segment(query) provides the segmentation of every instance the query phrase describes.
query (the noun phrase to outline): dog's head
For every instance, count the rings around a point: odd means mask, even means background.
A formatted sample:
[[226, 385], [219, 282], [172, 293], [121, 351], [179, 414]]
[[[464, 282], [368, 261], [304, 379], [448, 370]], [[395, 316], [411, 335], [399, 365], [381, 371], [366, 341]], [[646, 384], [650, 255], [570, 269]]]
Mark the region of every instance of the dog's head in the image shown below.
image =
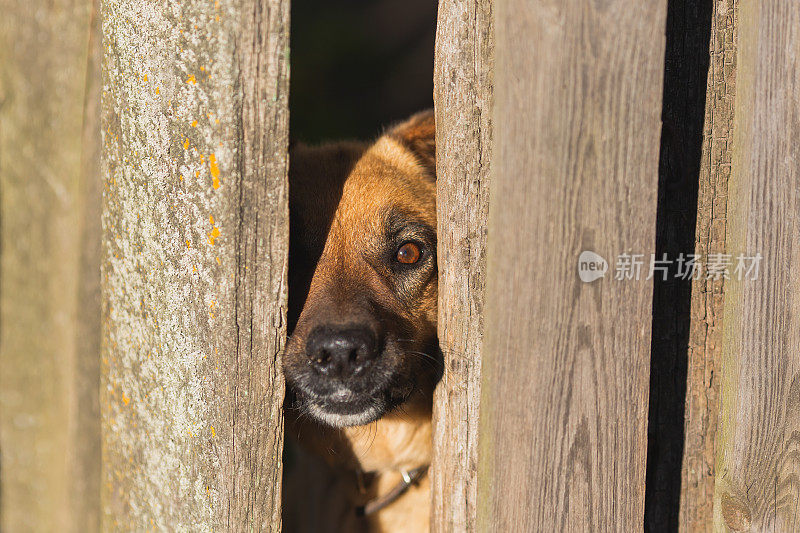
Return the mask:
[[440, 376], [441, 364], [436, 351], [437, 288], [434, 120], [431, 112], [424, 112], [390, 130], [373, 144], [343, 143], [313, 147], [298, 146], [291, 150], [290, 173], [290, 336], [284, 356], [284, 373], [301, 409], [318, 420], [336, 427], [369, 424], [415, 396], [429, 395]]

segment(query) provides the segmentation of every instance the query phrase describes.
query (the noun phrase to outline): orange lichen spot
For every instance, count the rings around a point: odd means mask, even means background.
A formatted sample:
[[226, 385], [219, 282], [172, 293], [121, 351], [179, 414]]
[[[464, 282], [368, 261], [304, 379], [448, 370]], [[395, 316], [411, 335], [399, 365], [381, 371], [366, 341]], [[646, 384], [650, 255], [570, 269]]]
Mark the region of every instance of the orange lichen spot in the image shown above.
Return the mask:
[[156, 91], [155, 89], [156, 94], [160, 94], [160, 88], [158, 87], [156, 87]]
[[199, 121], [196, 120], [192, 121], [191, 125], [192, 127], [196, 127], [198, 123], [198, 122]]
[[197, 273], [197, 267], [195, 266], [193, 266], [193, 273]]
[[192, 74], [190, 74], [187, 79], [187, 83], [197, 84], [196, 83], [196, 79], [194, 75]]
[[200, 173], [199, 169], [198, 171], [196, 171], [195, 175], [197, 176], [195, 177], [199, 177]]
[[187, 239], [186, 242], [187, 248], [191, 249], [191, 244], [190, 240]]
[[220, 174], [220, 170], [217, 163], [216, 159], [215, 154], [211, 153], [209, 157], [210, 168], [210, 172], [212, 176], [213, 180], [213, 185], [214, 189], [219, 188], [220, 184], [219, 176]]
[[216, 15], [215, 19], [218, 23], [220, 20], [220, 15]]
[[214, 219], [213, 215], [210, 215], [210, 219], [209, 219], [211, 224], [213, 225], [214, 223]]
[[209, 234], [208, 237], [209, 244], [214, 245], [215, 241], [215, 239], [219, 237], [220, 233], [220, 229], [216, 227], [215, 226]]
[[148, 76], [146, 73], [143, 77], [143, 81], [146, 82], [148, 81]]
[[124, 404], [127, 405], [130, 403], [130, 398], [128, 397], [123, 393], [123, 395], [122, 399]]
[[205, 71], [205, 67], [203, 65], [202, 67], [201, 65], [200, 69], [203, 73]]
[[[212, 426], [210, 426], [212, 437], [216, 437], [216, 432], [214, 427]], [[208, 487], [207, 488], [208, 490]]]
[[214, 5], [215, 9], [219, 9], [220, 8], [220, 4], [219, 0], [215, 0], [215, 4]]
[[220, 265], [221, 265], [221, 261], [219, 257], [217, 255], [216, 260], [216, 262]]
[[185, 149], [188, 149], [189, 147], [189, 142], [188, 138], [184, 141], [183, 145]]

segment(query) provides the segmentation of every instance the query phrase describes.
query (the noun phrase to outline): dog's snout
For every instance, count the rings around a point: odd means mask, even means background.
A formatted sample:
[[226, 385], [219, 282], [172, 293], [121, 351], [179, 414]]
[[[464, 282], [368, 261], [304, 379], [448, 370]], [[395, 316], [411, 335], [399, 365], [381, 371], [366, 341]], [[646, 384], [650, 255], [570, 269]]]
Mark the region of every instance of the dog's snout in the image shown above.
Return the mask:
[[377, 344], [374, 335], [371, 330], [365, 327], [353, 327], [344, 329], [318, 328], [311, 332], [306, 343], [306, 352], [313, 366], [322, 373], [329, 376], [343, 378], [351, 376], [368, 365], [377, 355]]

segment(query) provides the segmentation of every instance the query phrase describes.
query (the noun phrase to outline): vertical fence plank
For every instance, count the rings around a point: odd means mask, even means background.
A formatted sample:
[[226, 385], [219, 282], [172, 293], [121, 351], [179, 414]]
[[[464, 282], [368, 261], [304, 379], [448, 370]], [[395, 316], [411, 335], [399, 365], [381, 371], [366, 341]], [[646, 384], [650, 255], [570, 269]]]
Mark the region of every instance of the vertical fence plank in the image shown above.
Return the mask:
[[99, 299], [99, 134], [98, 117], [99, 85], [97, 3], [87, 0], [59, 0], [45, 3], [10, 0], [4, 3], [0, 29], [0, 214], [2, 229], [2, 261], [0, 280], [0, 531], [97, 531], [99, 527], [100, 450], [99, 383], [100, 304]]
[[75, 317], [74, 333], [76, 338], [76, 366], [70, 398], [72, 412], [76, 419], [69, 429], [69, 438], [73, 445], [68, 451], [69, 478], [74, 484], [69, 503], [72, 517], [73, 531], [82, 533], [100, 531], [101, 435], [101, 419], [99, 402], [101, 347], [101, 290], [100, 269], [102, 234], [101, 219], [102, 199], [101, 158], [102, 147], [100, 106], [102, 78], [101, 69], [102, 51], [100, 29], [100, 0], [94, 0], [92, 5], [82, 129], [83, 146], [82, 159], [82, 180], [78, 193], [78, 203], [81, 207], [79, 261], [77, 277], [77, 310]]
[[[655, 220], [666, 2], [510, 0], [496, 3], [495, 135], [488, 238], [484, 356], [481, 388], [478, 505], [479, 531], [514, 531], [641, 530], [643, 517], [652, 281], [636, 280], [614, 280], [617, 254], [644, 254], [647, 260], [654, 249]], [[583, 250], [595, 251], [610, 263], [605, 278], [584, 284], [577, 275], [578, 257]]]
[[437, 181], [439, 296], [439, 336], [444, 356], [445, 373], [435, 395], [432, 487], [433, 499], [432, 530], [437, 531], [470, 531], [474, 529], [476, 514], [477, 480], [478, 411], [479, 407], [487, 212], [492, 133], [491, 117], [493, 54], [493, 18], [490, 0], [466, 1], [445, 0], [439, 3], [434, 75], [437, 134]]
[[166, 530], [279, 531], [280, 499], [283, 382], [278, 363], [285, 336], [287, 225], [287, 118], [288, 0], [183, 1], [109, 0], [103, 8], [104, 63], [103, 132], [104, 139], [103, 282], [103, 473], [104, 528], [125, 530], [149, 527]]
[[[685, 444], [683, 450], [679, 520], [680, 530], [688, 532], [711, 531], [713, 522], [713, 502], [715, 470], [715, 445], [719, 406], [718, 402], [722, 343], [722, 327], [724, 278], [713, 279], [702, 274], [692, 281], [690, 329], [689, 334], [685, 407]], [[709, 254], [725, 254], [728, 186], [731, 170], [732, 138], [736, 80], [736, 2], [732, 0], [713, 3], [710, 43], [710, 59], [707, 82], [705, 119], [698, 189], [697, 224], [695, 239], [695, 252], [706, 265]]]
[[729, 186], [727, 253], [733, 257], [763, 255], [755, 281], [732, 276], [726, 286], [714, 511], [714, 529], [720, 531], [766, 531], [787, 532], [800, 530], [800, 367], [800, 240], [800, 143], [800, 12], [800, 3], [775, 0], [739, 3], [736, 94], [732, 171]]

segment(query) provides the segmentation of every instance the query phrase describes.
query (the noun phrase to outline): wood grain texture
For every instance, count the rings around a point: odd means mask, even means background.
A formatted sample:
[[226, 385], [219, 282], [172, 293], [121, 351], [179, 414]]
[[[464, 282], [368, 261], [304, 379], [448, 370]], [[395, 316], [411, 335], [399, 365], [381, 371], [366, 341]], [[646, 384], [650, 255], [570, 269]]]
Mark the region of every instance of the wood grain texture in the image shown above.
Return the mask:
[[486, 237], [492, 134], [493, 15], [490, 0], [467, 1], [444, 0], [439, 3], [434, 77], [437, 132], [437, 184], [439, 295], [438, 318], [439, 337], [444, 357], [445, 373], [435, 393], [434, 412], [434, 450], [432, 472], [432, 531], [474, 531], [476, 517], [478, 422], [479, 408]]
[[[479, 531], [640, 531], [643, 526], [652, 281], [614, 280], [615, 259], [622, 252], [650, 255], [654, 250], [657, 174], [664, 51], [665, 1], [513, 1], [496, 3], [495, 33], [496, 37], [494, 143], [488, 238], [484, 351], [480, 414], [478, 520]], [[583, 284], [577, 276], [578, 256], [584, 250], [592, 250], [610, 261], [606, 278]]]
[[800, 531], [800, 277], [796, 274], [800, 263], [800, 146], [800, 23], [800, 3], [772, 0], [739, 2], [736, 95], [733, 141], [732, 173], [729, 184], [727, 254], [763, 255], [757, 280], [741, 280], [733, 276], [726, 286], [714, 505], [714, 531]]
[[283, 381], [278, 362], [285, 340], [286, 271], [288, 231], [287, 172], [287, 120], [288, 2], [280, 0], [196, 1], [109, 1], [103, 4], [104, 69], [102, 110], [104, 151], [103, 268], [103, 376], [101, 403], [103, 419], [103, 528], [107, 530], [279, 531]]
[[[715, 279], [702, 275], [692, 282], [690, 335], [689, 335], [685, 408], [685, 442], [682, 462], [679, 525], [681, 532], [712, 531], [716, 433], [718, 420], [720, 367], [722, 346], [722, 324], [724, 300], [724, 278]], [[727, 0], [722, 2], [714, 2], [711, 23], [710, 54], [701, 163], [699, 177], [695, 253], [707, 262], [708, 254], [725, 254], [728, 186], [731, 170], [733, 122], [736, 85], [736, 1]]]
[[87, 532], [99, 531], [100, 452], [99, 387], [100, 302], [99, 297], [100, 186], [99, 169], [99, 44], [98, 3], [87, 0], [60, 0], [44, 3], [10, 0], [3, 3], [3, 16], [0, 20], [0, 210], [2, 247], [0, 289], [0, 531], [64, 531]]

